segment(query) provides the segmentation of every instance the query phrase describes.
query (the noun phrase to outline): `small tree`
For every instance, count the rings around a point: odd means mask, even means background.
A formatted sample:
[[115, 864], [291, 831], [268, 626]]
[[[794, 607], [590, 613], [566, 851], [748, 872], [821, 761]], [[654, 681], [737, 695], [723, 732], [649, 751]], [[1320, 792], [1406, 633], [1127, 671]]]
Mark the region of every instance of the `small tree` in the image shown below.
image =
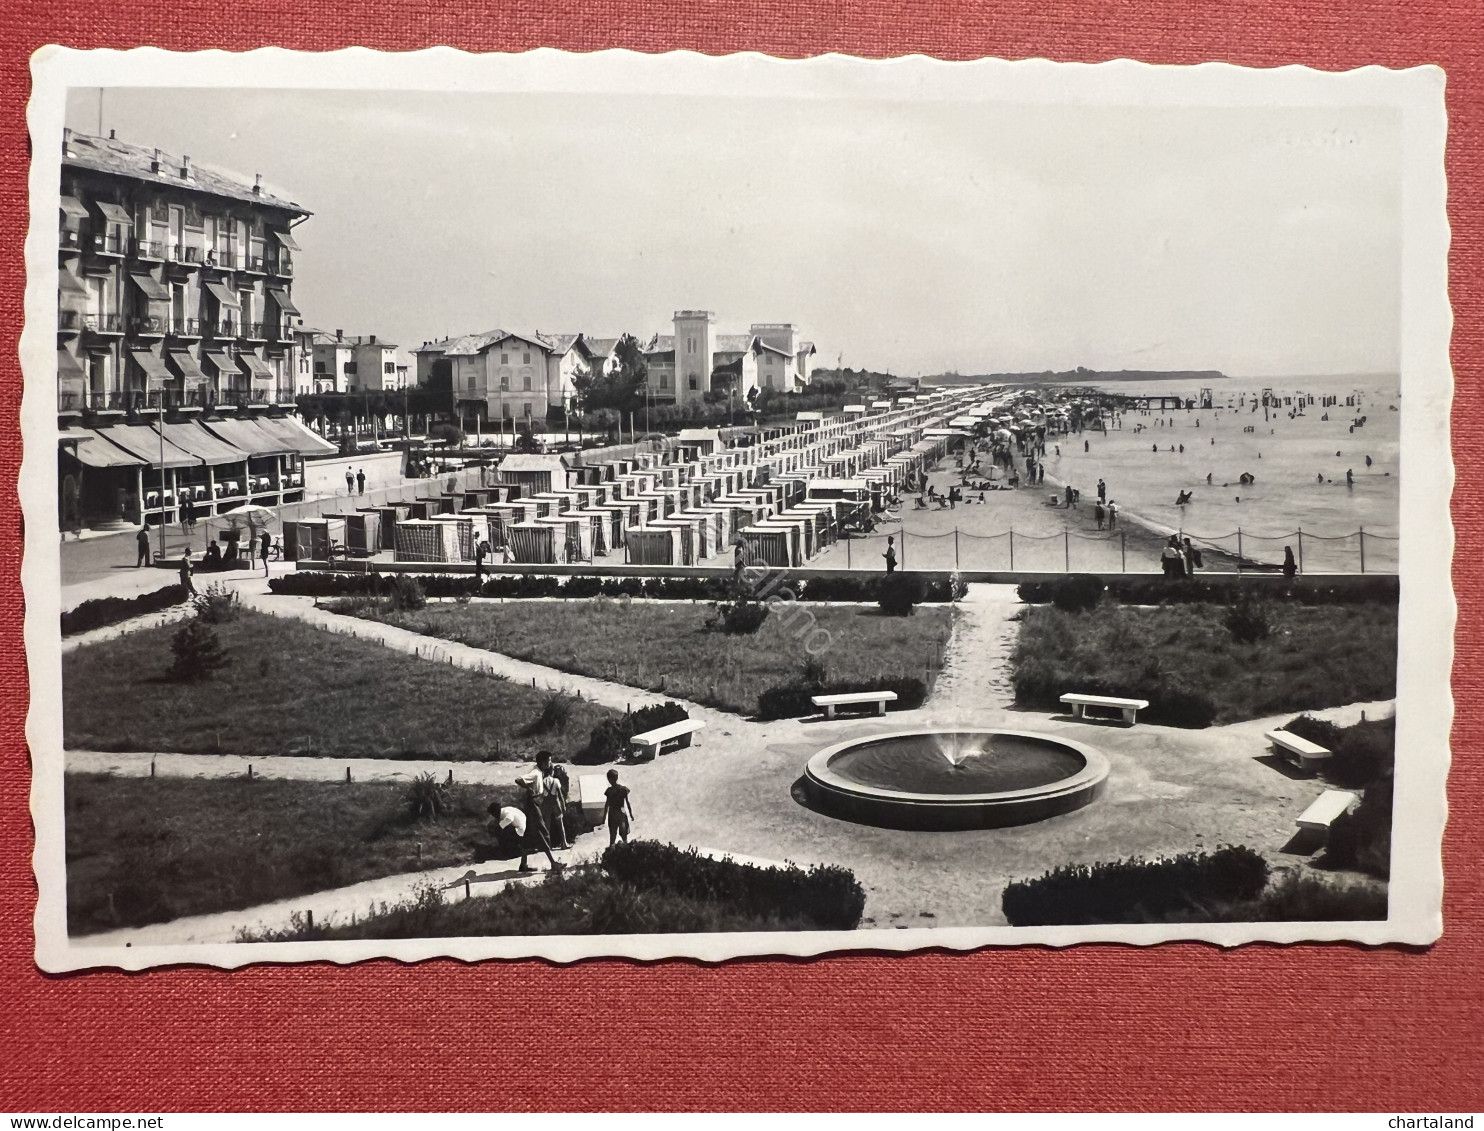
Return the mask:
[[416, 820], [435, 819], [444, 814], [449, 808], [449, 800], [446, 790], [437, 780], [433, 772], [426, 772], [414, 778], [409, 784], [404, 794], [410, 818]]
[[1251, 644], [1268, 637], [1271, 632], [1271, 622], [1266, 604], [1254, 598], [1244, 590], [1238, 601], [1229, 607], [1223, 621], [1224, 625], [1239, 644]]
[[169, 673], [171, 679], [181, 682], [194, 682], [210, 678], [214, 672], [228, 666], [230, 662], [213, 627], [202, 619], [190, 619], [173, 636], [171, 646], [174, 659]]

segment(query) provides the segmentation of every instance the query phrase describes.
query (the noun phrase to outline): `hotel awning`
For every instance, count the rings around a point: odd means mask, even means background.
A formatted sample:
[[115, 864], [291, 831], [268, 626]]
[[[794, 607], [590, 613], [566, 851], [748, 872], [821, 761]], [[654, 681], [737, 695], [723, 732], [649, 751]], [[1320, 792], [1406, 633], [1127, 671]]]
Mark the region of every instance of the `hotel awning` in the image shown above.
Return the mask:
[[141, 425], [121, 424], [98, 430], [100, 434], [147, 466], [173, 468], [200, 466], [201, 459], [177, 447], [151, 428]]
[[132, 220], [127, 211], [120, 206], [109, 202], [97, 202], [97, 206], [104, 217], [109, 221], [125, 225], [132, 226]]
[[193, 356], [188, 351], [169, 351], [166, 356], [167, 362], [175, 367], [180, 376], [189, 381], [207, 380], [207, 376]]
[[231, 356], [219, 351], [205, 351], [202, 356], [211, 362], [218, 370], [220, 375], [240, 376], [242, 371]]
[[130, 273], [129, 278], [151, 302], [169, 302], [171, 298], [170, 291], [152, 276], [147, 274]]
[[240, 300], [234, 291], [217, 282], [208, 280], [204, 285], [208, 290], [218, 301], [221, 305], [240, 309]]
[[226, 419], [200, 422], [203, 427], [223, 440], [255, 456], [298, 454], [297, 449], [289, 444], [284, 438], [275, 435], [261, 426], [261, 421], [253, 419]]
[[339, 453], [338, 447], [316, 435], [293, 417], [269, 417], [261, 417], [255, 422], [271, 435], [290, 446], [293, 451], [305, 456], [331, 456]]
[[67, 195], [62, 195], [60, 199], [60, 207], [62, 212], [70, 217], [82, 219], [87, 217], [88, 213], [86, 208], [77, 198]]
[[295, 251], [301, 250], [288, 231], [278, 231], [274, 230], [273, 234], [278, 241], [284, 248]]
[[175, 446], [194, 455], [203, 463], [213, 466], [241, 463], [247, 459], [248, 453], [222, 440], [197, 423], [165, 423], [163, 427], [166, 440]]
[[145, 349], [134, 349], [129, 352], [134, 360], [151, 380], [165, 382], [171, 380], [173, 376], [165, 364], [162, 358]]
[[249, 352], [244, 352], [238, 355], [238, 360], [246, 364], [248, 371], [252, 377], [263, 379], [273, 379], [275, 375], [272, 369], [260, 358]]
[[89, 429], [62, 429], [59, 435], [59, 445], [62, 450], [73, 454], [85, 466], [99, 468], [126, 466], [143, 466], [145, 462], [107, 440], [97, 432]]
[[298, 308], [293, 304], [287, 291], [283, 289], [270, 289], [269, 293], [283, 313], [294, 315], [300, 315]]

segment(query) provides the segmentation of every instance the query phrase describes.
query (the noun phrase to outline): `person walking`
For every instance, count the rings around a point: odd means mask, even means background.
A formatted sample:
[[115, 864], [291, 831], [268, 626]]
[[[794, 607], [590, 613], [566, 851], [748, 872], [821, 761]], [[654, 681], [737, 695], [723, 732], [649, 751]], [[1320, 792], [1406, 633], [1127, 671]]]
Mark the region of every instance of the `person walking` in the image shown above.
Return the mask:
[[475, 548], [475, 563], [476, 589], [482, 588], [484, 581], [484, 564], [487, 557], [491, 552], [491, 548], [487, 539], [481, 537]]
[[259, 550], [265, 577], [269, 576], [269, 563], [272, 544], [272, 539], [270, 533], [265, 529], [261, 534], [259, 538]]
[[347, 494], [348, 496], [354, 493], [355, 477], [351, 468], [347, 467], [345, 475], [347, 486]]
[[1118, 509], [1115, 501], [1109, 500], [1107, 504], [1107, 528], [1111, 530], [1115, 527]]
[[182, 490], [184, 495], [181, 505], [180, 512], [182, 533], [189, 534], [193, 532], [196, 524], [194, 499], [189, 487]]
[[366, 478], [363, 468], [357, 470], [355, 478], [358, 495], [364, 495], [365, 482]]
[[609, 784], [605, 791], [604, 819], [610, 832], [610, 846], [614, 845], [620, 837], [627, 844], [630, 831], [630, 823], [634, 818], [629, 788], [619, 784], [619, 770], [609, 769], [606, 776]]
[[886, 550], [883, 556], [885, 561], [886, 574], [891, 574], [895, 572], [897, 563], [897, 558], [894, 543], [894, 536], [888, 536], [888, 541]]
[[544, 750], [537, 753], [537, 766], [543, 776], [542, 802], [548, 828], [557, 832], [553, 844], [554, 849], [564, 850], [572, 847], [565, 828], [565, 811], [570, 783], [570, 779], [565, 769], [554, 763], [550, 752]]
[[[518, 779], [517, 784], [522, 787], [521, 809], [515, 812], [522, 818], [517, 833], [521, 838], [521, 855], [518, 871], [531, 872], [536, 870], [528, 866], [528, 857], [532, 848], [537, 846], [545, 854], [553, 871], [559, 871], [563, 867], [553, 856], [542, 811], [541, 797], [544, 787], [544, 779], [538, 769]], [[507, 824], [506, 814], [511, 811], [501, 809], [501, 827], [514, 827], [517, 822], [511, 821]]]
[[1106, 515], [1104, 502], [1100, 500], [1095, 503], [1094, 514], [1096, 522], [1096, 526], [1098, 530], [1103, 530]]
[[193, 574], [194, 570], [188, 545], [183, 551], [182, 557], [179, 569], [179, 582], [188, 597], [193, 598], [197, 596], [193, 581]]
[[136, 559], [136, 569], [150, 563], [151, 555], [149, 535], [147, 526], [143, 526], [137, 534], [136, 539], [137, 554]]
[[1283, 574], [1287, 580], [1292, 581], [1297, 573], [1297, 566], [1291, 546], [1284, 546], [1284, 561], [1282, 567]]
[[1100, 503], [1106, 502], [1106, 498], [1107, 490], [1105, 481], [1101, 478], [1097, 482], [1097, 498]]

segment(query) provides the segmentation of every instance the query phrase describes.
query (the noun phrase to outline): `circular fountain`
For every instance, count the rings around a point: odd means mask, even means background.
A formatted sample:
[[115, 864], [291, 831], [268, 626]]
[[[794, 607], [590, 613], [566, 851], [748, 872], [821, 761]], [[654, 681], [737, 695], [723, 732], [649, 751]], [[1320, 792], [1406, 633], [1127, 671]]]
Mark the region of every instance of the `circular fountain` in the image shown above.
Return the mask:
[[992, 828], [1031, 823], [1087, 806], [1103, 789], [1109, 766], [1103, 754], [1082, 742], [1023, 731], [966, 729], [903, 731], [850, 740], [819, 751], [807, 764], [802, 785], [812, 806], [835, 816], [865, 824], [908, 829], [957, 829]]

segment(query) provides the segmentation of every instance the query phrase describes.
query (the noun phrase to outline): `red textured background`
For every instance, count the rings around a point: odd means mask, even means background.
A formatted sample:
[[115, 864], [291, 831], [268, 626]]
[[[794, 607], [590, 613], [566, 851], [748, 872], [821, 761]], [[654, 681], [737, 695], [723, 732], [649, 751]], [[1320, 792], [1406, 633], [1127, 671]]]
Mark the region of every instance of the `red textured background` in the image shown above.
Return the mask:
[[1219, 59], [1263, 68], [1297, 62], [1329, 69], [1438, 63], [1448, 70], [1451, 291], [1455, 315], [1456, 586], [1461, 604], [1454, 693], [1464, 701], [1455, 725], [1443, 940], [1428, 950], [1250, 946], [1228, 954], [1197, 945], [731, 963], [722, 967], [594, 962], [566, 970], [537, 963], [320, 966], [43, 977], [32, 964], [29, 769], [22, 728], [27, 692], [21, 639], [20, 516], [12, 493], [0, 500], [0, 906], [0, 1110], [499, 1109], [503, 1108], [1478, 1109], [1484, 1106], [1484, 968], [1479, 738], [1480, 620], [1471, 606], [1480, 584], [1481, 303], [1484, 167], [1484, 3], [1367, 3], [1033, 2], [804, 5], [778, 2], [561, 2], [489, 5], [421, 0], [391, 10], [345, 0], [162, 3], [6, 0], [0, 61], [0, 343], [7, 379], [0, 388], [0, 477], [13, 482], [20, 462], [18, 338], [23, 305], [28, 54], [39, 45], [330, 49], [354, 44], [400, 50], [444, 43], [476, 51], [614, 47], [819, 54], [1041, 57], [1091, 62], [1123, 56], [1177, 64]]

